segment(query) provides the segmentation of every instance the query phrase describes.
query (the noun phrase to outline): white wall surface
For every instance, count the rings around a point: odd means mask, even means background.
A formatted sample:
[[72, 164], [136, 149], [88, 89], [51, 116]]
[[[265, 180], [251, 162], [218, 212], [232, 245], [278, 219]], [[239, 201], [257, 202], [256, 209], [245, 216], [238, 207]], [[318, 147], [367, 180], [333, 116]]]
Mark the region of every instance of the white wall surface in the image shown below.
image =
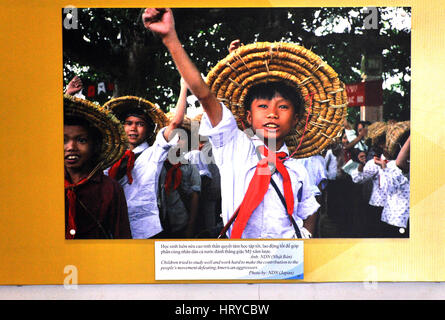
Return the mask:
[[283, 300], [323, 299], [332, 300], [338, 299], [369, 300], [441, 300], [445, 299], [445, 282], [438, 283], [344, 283], [258, 284], [161, 284], [139, 285], [80, 285], [75, 289], [67, 289], [63, 285], [35, 286], [0, 286], [0, 300], [30, 300], [34, 299], [53, 300], [85, 299], [94, 300], [105, 300], [109, 299], [120, 300], [160, 300], [164, 299], [175, 300]]

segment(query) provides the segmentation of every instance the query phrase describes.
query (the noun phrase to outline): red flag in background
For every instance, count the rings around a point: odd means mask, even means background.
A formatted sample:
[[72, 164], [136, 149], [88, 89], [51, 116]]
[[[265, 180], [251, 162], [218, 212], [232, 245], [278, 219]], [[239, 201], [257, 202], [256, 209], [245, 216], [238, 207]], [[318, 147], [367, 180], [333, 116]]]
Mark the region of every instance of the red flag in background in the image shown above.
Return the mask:
[[383, 104], [383, 95], [382, 80], [375, 80], [369, 81], [356, 83], [352, 84], [347, 84], [346, 87], [348, 98], [348, 107], [363, 106], [379, 106]]

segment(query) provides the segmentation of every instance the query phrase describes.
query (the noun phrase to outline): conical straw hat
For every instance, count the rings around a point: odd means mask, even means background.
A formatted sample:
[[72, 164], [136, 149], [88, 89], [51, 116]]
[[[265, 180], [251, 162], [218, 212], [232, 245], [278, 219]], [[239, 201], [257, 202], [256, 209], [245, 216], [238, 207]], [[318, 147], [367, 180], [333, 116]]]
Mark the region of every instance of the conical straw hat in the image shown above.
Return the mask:
[[[261, 82], [276, 81], [284, 81], [294, 86], [307, 101], [305, 112], [293, 131], [287, 136], [285, 141], [294, 158], [308, 157], [319, 153], [325, 148], [340, 134], [343, 127], [343, 121], [347, 113], [347, 97], [345, 87], [338, 77], [337, 73], [310, 50], [292, 43], [282, 43], [259, 42], [240, 47], [232, 52], [212, 69], [207, 76], [206, 80], [208, 85], [216, 95], [233, 113], [241, 130], [249, 126], [246, 120], [246, 109], [243, 103], [248, 90], [251, 86]], [[300, 145], [299, 150], [295, 149]]]
[[92, 127], [98, 128], [102, 136], [101, 149], [98, 162], [98, 169], [104, 170], [120, 159], [127, 149], [128, 147], [128, 141], [122, 125], [116, 117], [108, 110], [89, 101], [74, 97], [70, 95], [64, 95], [64, 118], [74, 117], [84, 119], [90, 123]]
[[391, 159], [395, 159], [397, 150], [403, 147], [399, 145], [403, 136], [410, 133], [410, 121], [404, 121], [402, 122], [398, 122], [388, 127], [386, 135], [386, 148], [388, 152]]

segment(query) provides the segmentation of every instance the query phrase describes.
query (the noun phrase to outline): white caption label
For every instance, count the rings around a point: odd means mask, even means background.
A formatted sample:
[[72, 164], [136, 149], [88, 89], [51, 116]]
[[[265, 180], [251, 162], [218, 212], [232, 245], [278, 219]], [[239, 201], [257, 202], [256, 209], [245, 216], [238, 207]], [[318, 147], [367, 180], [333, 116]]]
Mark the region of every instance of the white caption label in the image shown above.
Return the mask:
[[225, 280], [248, 279], [303, 279], [303, 260], [304, 254], [303, 241], [288, 240], [284, 241], [155, 241], [155, 280]]

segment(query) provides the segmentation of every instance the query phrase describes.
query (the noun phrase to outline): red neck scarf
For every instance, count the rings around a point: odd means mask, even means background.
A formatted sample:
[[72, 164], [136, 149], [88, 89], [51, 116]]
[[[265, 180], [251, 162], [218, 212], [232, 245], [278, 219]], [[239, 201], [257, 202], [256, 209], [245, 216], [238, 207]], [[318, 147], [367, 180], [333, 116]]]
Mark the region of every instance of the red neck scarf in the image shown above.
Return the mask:
[[289, 174], [283, 163], [283, 160], [287, 156], [285, 152], [275, 153], [261, 146], [259, 150], [265, 157], [258, 162], [254, 175], [249, 185], [245, 196], [242, 202], [233, 215], [236, 219], [231, 234], [231, 238], [237, 239], [241, 238], [243, 232], [253, 212], [263, 200], [264, 196], [267, 192], [272, 174], [268, 165], [270, 163], [274, 164], [276, 168], [283, 178], [283, 183], [284, 195], [287, 207], [287, 213], [292, 216], [294, 205], [294, 200], [291, 182]]
[[126, 174], [128, 178], [128, 183], [132, 185], [133, 179], [131, 173], [131, 172], [134, 167], [135, 158], [135, 154], [131, 150], [127, 150], [123, 156], [110, 168], [108, 174], [110, 178], [116, 179], [117, 174], [119, 170], [119, 168], [122, 164], [122, 161], [126, 158], [128, 159], [126, 167]]
[[[173, 166], [168, 160], [165, 162], [170, 163], [171, 167], [167, 170], [166, 177], [164, 185], [165, 190], [167, 195], [172, 191], [177, 189], [179, 186], [181, 182], [182, 178], [182, 172], [180, 169], [181, 163], [179, 162]], [[171, 187], [172, 183], [173, 181], [173, 187], [172, 185]]]
[[[65, 186], [66, 194], [68, 199], [69, 205], [68, 222], [68, 226], [67, 226], [65, 238], [68, 239], [72, 239], [75, 237], [76, 227], [75, 219], [76, 217], [76, 200], [77, 198], [74, 189], [75, 188], [87, 182], [91, 176], [87, 176], [87, 177], [78, 182], [74, 184], [72, 184], [65, 178], [64, 184]], [[70, 230], [74, 230], [73, 234], [71, 233], [72, 231]]]

